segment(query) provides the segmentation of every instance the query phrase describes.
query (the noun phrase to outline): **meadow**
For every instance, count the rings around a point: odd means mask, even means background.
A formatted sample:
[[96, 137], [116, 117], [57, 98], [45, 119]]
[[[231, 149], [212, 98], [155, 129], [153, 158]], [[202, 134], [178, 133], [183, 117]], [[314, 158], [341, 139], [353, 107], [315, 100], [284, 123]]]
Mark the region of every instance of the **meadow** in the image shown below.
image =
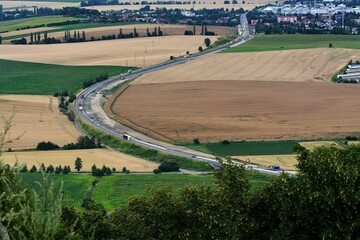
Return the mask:
[[223, 51], [222, 53], [250, 52], [282, 50], [297, 49], [322, 48], [328, 48], [331, 42], [334, 48], [360, 49], [360, 36], [356, 35], [331, 35], [323, 34], [319, 35], [313, 34], [294, 34], [292, 35], [260, 35], [254, 38], [254, 39], [236, 47]]
[[[157, 175], [153, 174], [127, 174], [129, 175], [119, 174], [100, 178], [99, 181], [91, 195], [93, 200], [103, 205], [107, 211], [113, 211], [119, 207], [124, 206], [128, 203], [129, 197], [146, 193], [148, 186], [173, 186], [174, 192], [188, 184], [198, 185], [203, 184], [215, 187], [214, 181], [211, 175], [200, 175], [164, 174]], [[85, 195], [89, 194], [88, 190], [91, 188], [92, 183], [96, 178], [90, 175], [75, 174], [61, 175], [50, 174], [49, 179], [53, 184], [55, 191], [59, 190], [63, 181], [64, 199], [65, 205], [73, 205], [80, 210], [82, 201]], [[32, 188], [39, 193], [40, 188], [36, 182], [42, 182], [42, 174], [38, 173], [21, 173], [22, 182], [22, 186], [28, 188]], [[258, 187], [274, 178], [273, 176], [250, 172], [248, 172], [248, 178], [252, 188]]]
[[61, 92], [66, 90], [70, 93], [74, 93], [82, 89], [83, 83], [84, 81], [88, 81], [100, 75], [108, 74], [108, 76], [114, 76], [133, 68], [126, 67], [104, 66], [64, 66], [60, 65], [44, 64], [24, 62], [5, 60], [0, 60], [0, 86], [1, 84], [0, 94], [30, 94], [51, 95], [55, 92]]
[[[16, 31], [16, 29], [27, 27], [32, 27], [44, 24], [46, 26], [47, 24], [54, 23], [64, 22], [78, 19], [73, 17], [53, 16], [44, 16], [46, 17], [41, 17], [25, 18], [7, 21], [4, 21], [0, 22], [0, 32], [9, 31]], [[35, 27], [34, 32], [36, 32], [36, 28]]]

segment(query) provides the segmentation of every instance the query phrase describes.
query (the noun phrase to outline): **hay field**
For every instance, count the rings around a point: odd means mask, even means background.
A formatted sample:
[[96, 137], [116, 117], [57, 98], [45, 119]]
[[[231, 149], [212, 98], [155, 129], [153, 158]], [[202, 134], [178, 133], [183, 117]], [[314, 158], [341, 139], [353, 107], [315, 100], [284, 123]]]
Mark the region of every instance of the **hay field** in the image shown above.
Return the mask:
[[313, 151], [315, 148], [325, 146], [329, 146], [333, 145], [337, 147], [341, 147], [337, 142], [333, 141], [313, 141], [311, 142], [299, 142], [300, 145], [311, 151]]
[[160, 165], [159, 164], [148, 161], [128, 155], [118, 152], [106, 149], [85, 149], [83, 150], [55, 151], [42, 151], [20, 152], [5, 152], [2, 157], [6, 163], [14, 164], [17, 158], [19, 163], [26, 163], [29, 169], [34, 165], [38, 167], [42, 162], [47, 166], [51, 164], [55, 167], [59, 165], [69, 165], [74, 173], [75, 170], [74, 163], [76, 158], [79, 157], [83, 160], [83, 167], [80, 171], [86, 172], [90, 172], [93, 164], [100, 168], [104, 165], [111, 168], [115, 167], [120, 172], [124, 166], [132, 172], [151, 172]]
[[281, 170], [286, 170], [291, 171], [296, 170], [295, 164], [296, 165], [297, 164], [296, 155], [260, 155], [258, 156], [238, 156], [234, 157], [243, 160], [249, 161], [249, 163], [253, 163], [258, 164], [264, 166], [269, 166], [276, 165], [280, 166]]
[[332, 76], [345, 66], [350, 59], [360, 59], [360, 50], [336, 49], [310, 49], [305, 50], [288, 50], [280, 51], [244, 53], [218, 54], [213, 55], [183, 64], [152, 73], [141, 76], [131, 84], [141, 84], [168, 83], [190, 81], [231, 80], [262, 81], [310, 82], [326, 82], [330, 81]]
[[142, 84], [132, 85], [118, 98], [113, 107], [113, 111], [119, 115], [124, 123], [158, 138], [178, 142], [191, 142], [195, 138], [199, 138], [201, 142], [217, 142], [224, 139], [233, 140], [277, 140], [300, 139], [331, 138], [343, 137], [349, 135], [360, 135], [358, 124], [360, 113], [357, 101], [360, 85], [354, 85], [322, 83], [247, 81], [222, 81], [207, 81], [161, 84]]
[[54, 2], [36, 1], [1, 1], [1, 6], [2, 4], [4, 9], [13, 8], [32, 8], [33, 6], [42, 7], [46, 7], [56, 9], [60, 9], [64, 7], [80, 7], [80, 0], [78, 3], [66, 2]]
[[[0, 95], [0, 114], [6, 118], [12, 114], [14, 107], [16, 112], [10, 132], [6, 137], [6, 141], [4, 149], [10, 148], [15, 149], [24, 149], [35, 148], [40, 141], [50, 141], [62, 146], [65, 144], [76, 141], [80, 134], [66, 116], [59, 112], [57, 99], [52, 97], [46, 96], [22, 95]], [[3, 120], [0, 123], [1, 130], [3, 126]], [[13, 140], [9, 142], [9, 136]], [[20, 139], [16, 139], [19, 135]]]
[[[164, 37], [158, 37], [114, 40], [78, 43], [57, 44], [43, 45], [0, 45], [1, 59], [22, 61], [76, 66], [87, 65], [102, 65], [125, 66], [136, 66], [140, 67], [147, 66], [169, 60], [170, 55], [177, 56], [184, 55], [186, 51], [197, 52], [200, 45], [204, 46], [204, 36], [168, 36]], [[217, 37], [211, 37], [213, 43]]]
[[[161, 30], [164, 35], [168, 36], [177, 35], [184, 36], [185, 30], [193, 30], [193, 26], [189, 25], [160, 24], [129, 24], [131, 25], [110, 26], [79, 29], [75, 30], [80, 32], [81, 34], [83, 30], [86, 34], [86, 39], [90, 40], [92, 36], [96, 38], [100, 38], [105, 35], [105, 36], [114, 34], [117, 36], [121, 27], [124, 34], [132, 33], [135, 27], [141, 38], [146, 35], [147, 29], [148, 27], [150, 32], [154, 31], [154, 27], [160, 26]], [[219, 36], [232, 35], [235, 33], [231, 27], [217, 26], [207, 26], [208, 31], [213, 31]], [[57, 38], [63, 40], [64, 36], [64, 31], [60, 31], [58, 32], [48, 33], [48, 37], [52, 37]], [[201, 30], [201, 26], [196, 26], [196, 34], [200, 36]], [[9, 44], [10, 44], [10, 40], [8, 40], [3, 42]], [[26, 37], [29, 42], [31, 37]], [[72, 30], [71, 33], [72, 35], [74, 30]]]
[[[197, 10], [205, 8], [210, 9], [216, 9], [220, 8], [229, 9], [235, 8], [234, 9], [244, 8], [244, 10], [250, 10], [257, 6], [269, 4], [275, 4], [276, 2], [280, 2], [280, 3], [284, 2], [283, 0], [279, 1], [274, 0], [248, 0], [242, 5], [242, 1], [238, 1], [238, 4], [224, 4], [222, 0], [204, 0], [200, 1], [195, 1], [195, 4], [169, 4], [153, 5], [149, 5], [151, 9], [161, 8], [172, 9], [185, 9], [189, 10], [193, 8]], [[101, 11], [114, 10], [118, 10], [127, 9], [136, 10], [144, 7], [146, 5], [116, 5], [112, 6], [94, 6], [94, 9]], [[92, 9], [92, 7], [86, 7], [84, 8]], [[121, 2], [127, 2], [125, 1], [118, 1]]]

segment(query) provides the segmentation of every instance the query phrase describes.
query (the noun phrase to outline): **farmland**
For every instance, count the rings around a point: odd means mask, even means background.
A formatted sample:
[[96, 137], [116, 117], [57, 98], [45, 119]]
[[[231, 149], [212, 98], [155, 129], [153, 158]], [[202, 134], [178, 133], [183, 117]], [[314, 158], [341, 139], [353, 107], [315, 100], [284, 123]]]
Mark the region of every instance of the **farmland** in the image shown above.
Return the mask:
[[297, 162], [296, 157], [295, 155], [261, 155], [257, 156], [237, 156], [234, 158], [240, 159], [246, 161], [251, 164], [252, 163], [253, 163], [268, 167], [274, 165], [280, 166], [281, 171], [282, 170], [291, 171], [295, 171]]
[[297, 49], [320, 48], [328, 48], [330, 43], [332, 43], [334, 48], [360, 49], [360, 36], [354, 35], [336, 35], [324, 34], [320, 35], [308, 34], [291, 34], [289, 35], [260, 35], [251, 41], [247, 42], [244, 44], [224, 51], [223, 53], [246, 52], [268, 51], [281, 50]]
[[115, 167], [120, 172], [124, 166], [132, 172], [151, 172], [159, 166], [159, 164], [155, 163], [114, 151], [106, 149], [87, 149], [85, 150], [42, 151], [11, 152], [6, 152], [3, 154], [3, 158], [6, 163], [13, 165], [17, 159], [21, 163], [26, 163], [29, 169], [34, 165], [38, 167], [42, 162], [48, 167], [51, 163], [54, 167], [60, 165], [69, 165], [73, 171], [77, 171], [74, 168], [74, 162], [77, 157], [81, 158], [83, 162], [82, 172], [90, 172], [91, 168], [94, 164], [100, 168], [104, 165], [111, 168]]
[[[56, 98], [45, 96], [13, 95], [0, 95], [0, 111], [1, 115], [7, 118], [12, 114], [15, 108], [15, 115], [12, 121], [12, 126], [6, 138], [4, 149], [12, 148], [13, 149], [24, 149], [35, 148], [39, 142], [46, 141], [51, 141], [59, 145], [63, 145], [71, 142], [75, 142], [80, 135], [73, 125], [66, 116], [59, 112], [58, 107], [58, 102]], [[0, 129], [4, 128], [2, 120], [0, 124]]]
[[54, 0], [42, 1], [11, 1], [7, 0], [9, 1], [2, 1], [1, 4], [3, 5], [4, 9], [8, 9], [25, 8], [31, 8], [34, 6], [43, 7], [47, 7], [55, 9], [57, 9], [65, 7], [76, 7], [80, 6], [80, 2], [79, 1], [73, 2], [69, 2], [72, 1], [66, 2], [66, 0], [62, 1], [62, 2]]
[[[139, 38], [131, 39], [124, 39], [79, 43], [74, 43], [47, 45], [0, 45], [1, 59], [42, 63], [53, 64], [59, 64], [75, 66], [93, 65], [134, 66], [143, 67], [169, 60], [170, 55], [176, 56], [185, 55], [186, 51], [197, 52], [200, 45], [204, 46], [204, 36], [167, 36], [165, 37]], [[213, 43], [217, 37], [211, 37]], [[95, 76], [94, 71], [91, 76]]]
[[[82, 87], [84, 82], [103, 74], [107, 74], [111, 76], [117, 75], [130, 69], [125, 67], [103, 66], [66, 66], [34, 63], [3, 60], [0, 59], [0, 86], [1, 84], [0, 93], [2, 94], [6, 93], [15, 94], [38, 94], [51, 95], [55, 92], [61, 92], [65, 90], [69, 90], [69, 93], [79, 91]], [[40, 54], [38, 58], [42, 58]]]
[[[103, 204], [106, 210], [112, 211], [127, 204], [129, 197], [146, 193], [147, 186], [155, 185], [156, 186], [161, 186], [170, 185], [174, 187], [175, 192], [180, 188], [190, 183], [195, 185], [202, 184], [213, 186], [215, 187], [213, 179], [211, 175], [196, 176], [177, 174], [162, 174], [158, 175], [150, 174], [131, 174], [127, 175], [116, 175], [100, 178], [98, 183], [91, 197], [97, 202]], [[61, 182], [63, 182], [64, 190], [64, 202], [68, 205], [74, 205], [77, 209], [81, 209], [81, 205], [85, 192], [90, 188], [91, 184], [95, 179], [95, 177], [88, 175], [80, 175], [76, 174], [64, 175], [58, 175], [52, 174], [48, 177], [53, 181], [55, 189], [59, 189]], [[41, 182], [42, 178], [42, 175], [38, 173], [21, 173], [23, 187], [33, 188], [39, 192], [39, 188], [35, 181]], [[260, 186], [274, 178], [275, 177], [249, 172], [248, 175], [250, 184], [254, 188]]]
[[[45, 25], [52, 23], [64, 22], [73, 20], [77, 19], [72, 17], [54, 16], [47, 16], [45, 17], [24, 18], [8, 21], [4, 21], [0, 22], [0, 32], [9, 31], [14, 31], [19, 28], [28, 27], [32, 27], [44, 24]], [[37, 29], [33, 29], [34, 32]]]

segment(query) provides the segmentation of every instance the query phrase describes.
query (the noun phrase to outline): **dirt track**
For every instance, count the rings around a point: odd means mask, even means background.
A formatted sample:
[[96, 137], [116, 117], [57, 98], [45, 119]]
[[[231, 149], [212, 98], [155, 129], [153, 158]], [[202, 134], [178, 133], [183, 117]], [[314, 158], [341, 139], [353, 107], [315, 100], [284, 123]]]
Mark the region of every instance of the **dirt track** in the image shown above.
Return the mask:
[[[186, 51], [197, 52], [200, 45], [204, 46], [204, 42], [205, 36], [168, 36], [164, 37], [158, 37], [114, 40], [78, 43], [57, 44], [45, 45], [0, 45], [1, 59], [55, 64], [66, 65], [73, 65], [77, 66], [84, 65], [100, 65], [129, 66], [136, 66], [140, 67], [147, 66], [168, 60], [171, 55], [175, 56], [185, 55]], [[212, 41], [216, 41], [217, 37], [210, 37]]]
[[347, 135], [360, 135], [360, 131], [357, 123], [360, 116], [360, 110], [357, 101], [360, 85], [352, 85], [325, 83], [278, 82], [252, 81], [202, 81], [165, 84], [153, 84], [133, 85], [127, 89], [115, 104], [113, 109], [122, 117], [130, 120], [127, 124], [158, 138], [165, 136], [174, 141], [186, 141], [191, 142], [194, 138], [198, 138], [202, 141], [217, 141], [225, 139], [234, 140], [286, 139], [327, 138], [343, 137]]
[[[51, 141], [61, 146], [71, 142], [75, 142], [80, 135], [71, 122], [67, 118], [66, 116], [59, 112], [57, 99], [52, 97], [46, 96], [16, 95], [0, 95], [0, 116], [7, 118], [12, 114], [13, 109], [15, 109], [15, 116], [12, 122], [13, 126], [11, 128], [10, 133], [5, 137], [7, 142], [4, 147], [4, 149], [10, 148], [15, 149], [20, 149], [35, 148], [40, 141]], [[3, 120], [0, 123], [1, 132], [3, 128]], [[17, 139], [18, 135], [21, 138]], [[8, 142], [10, 137], [11, 142]]]

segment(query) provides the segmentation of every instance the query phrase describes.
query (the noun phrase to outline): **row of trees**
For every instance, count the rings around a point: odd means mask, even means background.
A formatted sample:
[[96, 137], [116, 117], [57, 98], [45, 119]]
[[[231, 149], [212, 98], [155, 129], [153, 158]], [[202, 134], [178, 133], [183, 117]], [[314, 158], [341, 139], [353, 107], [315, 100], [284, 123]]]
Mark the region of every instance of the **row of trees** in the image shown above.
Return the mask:
[[[77, 143], [73, 143], [65, 144], [63, 147], [64, 150], [85, 149], [101, 148], [101, 143], [99, 139], [91, 138], [87, 136], [81, 136], [77, 139]], [[47, 142], [43, 141], [43, 142], [38, 143], [36, 149], [40, 151], [56, 150], [61, 148], [58, 145], [49, 141]]]
[[51, 164], [47, 167], [46, 168], [43, 162], [38, 169], [34, 164], [29, 170], [27, 167], [27, 165], [22, 165], [19, 171], [21, 172], [25, 172], [36, 173], [34, 172], [44, 173], [67, 174], [71, 172], [70, 166], [65, 166], [63, 167], [60, 165], [54, 168], [55, 167]]
[[72, 36], [70, 32], [70, 31], [65, 31], [64, 34], [64, 42], [85, 42], [86, 40], [86, 35], [85, 31], [82, 31], [82, 32], [81, 36], [79, 31], [74, 31]]

